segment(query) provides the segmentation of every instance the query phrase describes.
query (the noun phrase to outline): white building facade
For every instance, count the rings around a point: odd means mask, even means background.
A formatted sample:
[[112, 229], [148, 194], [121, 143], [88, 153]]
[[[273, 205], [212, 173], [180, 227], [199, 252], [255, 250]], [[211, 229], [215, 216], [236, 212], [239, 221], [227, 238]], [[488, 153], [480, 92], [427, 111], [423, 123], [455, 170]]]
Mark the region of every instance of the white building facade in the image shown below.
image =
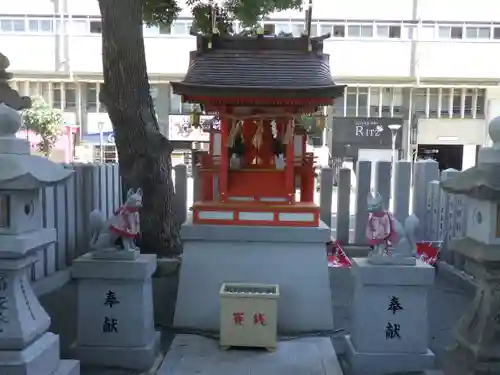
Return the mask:
[[[331, 71], [337, 83], [348, 85], [344, 98], [337, 101], [330, 114], [334, 116], [379, 117], [403, 117], [405, 121], [403, 149], [408, 156], [415, 144], [464, 144], [464, 160], [471, 163], [476, 147], [489, 143], [486, 125], [489, 119], [500, 114], [500, 6], [497, 0], [460, 1], [456, 0], [314, 0], [313, 33], [319, 35], [329, 32], [333, 36], [324, 42], [324, 51], [330, 54]], [[52, 105], [65, 111], [66, 122], [80, 127], [83, 140], [88, 135], [112, 131], [105, 110], [97, 100], [102, 79], [100, 20], [97, 0], [19, 0], [3, 4], [0, 11], [0, 50], [10, 59], [15, 85], [21, 93], [32, 95], [40, 94]], [[189, 51], [195, 49], [195, 40], [189, 33], [191, 23], [189, 12], [185, 10], [171, 28], [145, 28], [144, 32], [148, 69], [160, 122], [166, 133], [169, 125], [181, 121], [177, 116], [189, 114], [190, 106], [181, 104], [179, 97], [171, 94], [169, 82], [182, 79], [188, 65]], [[304, 13], [291, 11], [273, 15], [266, 23], [274, 24], [275, 32], [284, 31], [299, 35], [304, 27]], [[170, 136], [174, 138], [176, 130], [171, 127]]]

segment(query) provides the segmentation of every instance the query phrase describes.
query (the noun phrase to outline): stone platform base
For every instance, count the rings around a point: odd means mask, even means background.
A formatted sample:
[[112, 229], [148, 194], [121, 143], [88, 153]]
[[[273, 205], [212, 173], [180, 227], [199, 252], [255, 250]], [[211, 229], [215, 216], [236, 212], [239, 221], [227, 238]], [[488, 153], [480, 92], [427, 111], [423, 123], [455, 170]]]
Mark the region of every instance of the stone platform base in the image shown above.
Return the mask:
[[158, 355], [161, 335], [161, 332], [156, 332], [155, 338], [149, 345], [142, 347], [117, 347], [95, 346], [78, 346], [74, 344], [70, 347], [74, 356], [79, 359], [81, 363], [86, 364], [104, 366], [123, 368], [144, 371], [150, 368]]
[[53, 373], [49, 375], [80, 375], [80, 362], [76, 360], [61, 360], [58, 369]]
[[133, 260], [137, 259], [140, 255], [140, 251], [136, 250], [130, 251], [112, 248], [97, 250], [92, 252], [92, 258], [96, 259], [105, 260]]
[[187, 222], [182, 227], [181, 233], [184, 243], [174, 322], [175, 327], [219, 332], [220, 323], [220, 312], [219, 293], [222, 283], [279, 284], [280, 296], [278, 304], [278, 325], [281, 332], [305, 332], [333, 330], [333, 316], [328, 267], [325, 244], [330, 240], [330, 228], [323, 223], [315, 228], [244, 226], [198, 225]]
[[46, 333], [22, 351], [10, 351], [4, 350], [0, 351], [0, 374], [17, 375], [79, 375], [80, 369], [78, 361], [61, 361], [59, 355], [59, 337], [52, 333]]
[[381, 375], [397, 373], [416, 372], [433, 369], [435, 365], [435, 355], [430, 349], [424, 354], [398, 353], [362, 353], [357, 351], [353, 344], [349, 335], [346, 335], [346, 355], [350, 370], [350, 375]]
[[218, 341], [194, 335], [177, 335], [174, 340], [159, 370], [156, 375], [237, 375], [241, 374], [282, 375], [339, 375], [343, 374], [337, 359], [336, 354], [329, 338], [308, 338], [279, 342], [276, 351], [272, 353], [262, 350], [220, 350]]

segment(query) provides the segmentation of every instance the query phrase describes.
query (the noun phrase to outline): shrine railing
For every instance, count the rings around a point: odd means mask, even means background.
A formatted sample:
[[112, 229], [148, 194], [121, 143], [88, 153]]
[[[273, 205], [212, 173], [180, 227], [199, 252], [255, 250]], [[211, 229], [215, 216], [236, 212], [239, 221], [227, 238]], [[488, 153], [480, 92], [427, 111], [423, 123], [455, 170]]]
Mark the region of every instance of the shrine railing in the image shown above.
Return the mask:
[[[423, 242], [429, 242], [440, 248], [440, 258], [460, 270], [464, 268], [464, 257], [450, 250], [448, 245], [453, 238], [463, 237], [466, 231], [467, 201], [466, 197], [445, 193], [439, 186], [440, 181], [450, 178], [460, 172], [451, 169], [440, 172], [437, 162], [430, 160], [424, 160], [413, 163], [406, 161], [398, 161], [395, 166], [395, 188], [392, 206], [394, 215], [402, 224], [411, 212], [419, 218], [420, 224], [417, 233], [417, 240]], [[331, 223], [334, 237], [344, 244], [365, 245], [365, 227], [367, 220], [367, 205], [366, 198], [371, 189], [380, 192], [386, 207], [391, 207], [391, 162], [381, 162], [359, 161], [355, 173], [348, 169], [341, 168], [337, 177], [338, 185], [335, 189], [334, 198], [330, 210], [322, 204], [322, 220]], [[333, 174], [332, 170], [328, 168], [322, 171], [327, 182], [322, 183], [322, 188], [331, 185]], [[333, 213], [333, 221], [331, 216], [327, 212]]]

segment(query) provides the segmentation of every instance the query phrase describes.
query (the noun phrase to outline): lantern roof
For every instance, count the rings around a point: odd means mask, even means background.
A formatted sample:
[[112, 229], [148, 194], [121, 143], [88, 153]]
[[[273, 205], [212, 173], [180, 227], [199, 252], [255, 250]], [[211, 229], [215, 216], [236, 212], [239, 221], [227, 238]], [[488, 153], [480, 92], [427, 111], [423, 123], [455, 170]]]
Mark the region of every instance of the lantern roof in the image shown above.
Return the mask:
[[21, 125], [21, 115], [14, 109], [8, 106], [0, 101], [0, 190], [28, 190], [37, 189], [41, 187], [59, 182], [69, 177], [74, 171], [59, 164], [54, 163], [46, 158], [34, 155], [30, 155], [30, 148], [29, 141], [17, 138], [16, 134]]
[[232, 98], [263, 98], [279, 100], [313, 100], [321, 99], [330, 101], [343, 95], [345, 86], [336, 85], [331, 76], [329, 56], [323, 52], [323, 42], [329, 35], [311, 38], [307, 37], [253, 36], [197, 36], [197, 49], [191, 52], [190, 64], [183, 82], [171, 82], [174, 93], [184, 96], [185, 101], [199, 101], [194, 97], [204, 97], [230, 100]]
[[440, 184], [444, 191], [454, 194], [465, 195], [479, 200], [500, 201], [500, 116], [491, 120], [489, 124], [489, 135], [493, 142], [492, 147], [484, 147], [480, 149], [478, 156], [478, 165], [461, 172], [457, 176], [441, 182]]

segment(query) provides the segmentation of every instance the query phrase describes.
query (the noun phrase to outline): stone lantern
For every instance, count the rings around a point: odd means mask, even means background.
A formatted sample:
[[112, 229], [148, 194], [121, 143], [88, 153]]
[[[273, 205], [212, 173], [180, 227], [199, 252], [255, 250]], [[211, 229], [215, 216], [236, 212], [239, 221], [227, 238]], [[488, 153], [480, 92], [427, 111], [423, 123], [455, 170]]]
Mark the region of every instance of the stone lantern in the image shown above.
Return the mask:
[[[59, 355], [59, 337], [47, 331], [50, 325], [50, 319], [33, 292], [28, 275], [30, 267], [37, 259], [35, 251], [56, 241], [56, 229], [42, 227], [42, 210], [40, 188], [63, 181], [71, 175], [73, 171], [41, 157], [30, 155], [30, 146], [28, 140], [15, 138], [21, 124], [21, 115], [9, 105], [13, 102], [6, 99], [0, 86], [0, 374], [27, 375], [79, 375], [79, 361], [61, 361]], [[10, 99], [21, 99], [16, 92], [12, 90]]]
[[455, 375], [466, 375], [479, 374], [483, 375], [500, 373], [500, 117], [496, 117], [489, 123], [489, 135], [493, 142], [492, 147], [482, 147], [478, 155], [478, 165], [460, 173], [454, 178], [441, 182], [441, 187], [448, 193], [467, 196], [467, 216], [466, 237], [452, 241], [451, 248], [465, 257], [465, 269], [479, 281], [475, 298], [469, 309], [461, 318], [456, 329], [456, 346], [448, 351], [445, 363], [446, 372]]

